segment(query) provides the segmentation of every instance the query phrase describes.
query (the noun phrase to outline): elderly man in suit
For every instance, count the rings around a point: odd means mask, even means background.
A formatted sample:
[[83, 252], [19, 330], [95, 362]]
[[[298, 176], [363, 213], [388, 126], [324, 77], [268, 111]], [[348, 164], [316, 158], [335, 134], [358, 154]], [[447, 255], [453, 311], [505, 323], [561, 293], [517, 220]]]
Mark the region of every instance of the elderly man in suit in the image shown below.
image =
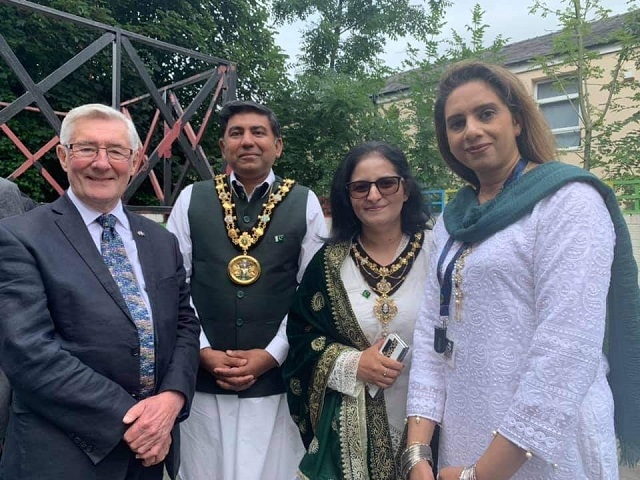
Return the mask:
[[174, 426], [188, 415], [197, 370], [199, 325], [191, 307], [182, 259], [175, 237], [160, 226], [123, 208], [121, 197], [139, 161], [138, 137], [131, 121], [115, 109], [93, 103], [71, 110], [62, 123], [57, 154], [71, 186], [65, 195], [48, 205], [0, 222], [0, 248], [4, 255], [0, 268], [0, 365], [10, 380], [14, 393], [0, 473], [0, 478], [10, 480], [82, 480], [91, 479], [161, 480], [165, 461], [173, 478]]

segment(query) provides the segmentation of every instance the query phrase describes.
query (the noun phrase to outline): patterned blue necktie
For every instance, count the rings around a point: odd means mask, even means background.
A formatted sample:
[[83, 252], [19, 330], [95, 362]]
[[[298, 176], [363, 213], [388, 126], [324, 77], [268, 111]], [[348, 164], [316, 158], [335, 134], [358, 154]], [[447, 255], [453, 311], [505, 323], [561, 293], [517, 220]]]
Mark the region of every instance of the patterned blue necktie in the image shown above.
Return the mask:
[[140, 348], [140, 394], [143, 399], [153, 392], [155, 382], [154, 377], [154, 329], [148, 311], [141, 294], [121, 237], [115, 229], [116, 217], [111, 214], [103, 214], [96, 220], [103, 228], [101, 239], [101, 251], [103, 259], [117, 284], [137, 328]]

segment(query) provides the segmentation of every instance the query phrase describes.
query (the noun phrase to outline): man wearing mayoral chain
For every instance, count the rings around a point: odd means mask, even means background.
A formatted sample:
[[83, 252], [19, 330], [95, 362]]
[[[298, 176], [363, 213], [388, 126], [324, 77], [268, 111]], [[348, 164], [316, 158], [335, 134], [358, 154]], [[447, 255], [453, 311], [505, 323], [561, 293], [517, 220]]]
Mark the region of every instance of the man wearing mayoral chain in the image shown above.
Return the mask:
[[190, 421], [181, 428], [183, 441], [180, 473], [183, 479], [246, 480], [293, 478], [304, 449], [298, 431], [289, 414], [280, 366], [287, 356], [286, 318], [293, 295], [306, 267], [327, 234], [323, 212], [315, 193], [291, 180], [278, 177], [271, 171], [275, 160], [280, 157], [283, 147], [279, 123], [272, 111], [265, 106], [249, 101], [234, 101], [226, 104], [220, 112], [222, 136], [219, 141], [223, 158], [232, 170], [230, 175], [223, 175], [186, 187], [178, 198], [167, 226], [178, 237], [192, 289], [192, 298], [202, 325], [200, 367]]

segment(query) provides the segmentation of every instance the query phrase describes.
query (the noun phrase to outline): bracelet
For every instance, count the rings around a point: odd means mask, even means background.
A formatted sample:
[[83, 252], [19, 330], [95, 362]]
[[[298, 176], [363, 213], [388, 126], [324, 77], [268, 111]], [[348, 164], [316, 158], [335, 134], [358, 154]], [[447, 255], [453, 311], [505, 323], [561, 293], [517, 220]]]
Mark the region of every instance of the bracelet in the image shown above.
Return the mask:
[[433, 460], [431, 447], [426, 443], [412, 442], [402, 453], [400, 460], [400, 472], [401, 478], [407, 479], [412, 468], [421, 461], [426, 461], [433, 467]]
[[419, 415], [411, 415], [411, 417], [408, 417], [407, 418], [405, 422], [405, 423], [409, 421], [410, 418], [413, 417], [413, 421], [417, 424], [415, 425], [420, 425], [420, 423], [424, 417], [422, 417]]
[[475, 463], [472, 465], [464, 468], [461, 472], [459, 478], [459, 480], [477, 480], [476, 471], [476, 465]]

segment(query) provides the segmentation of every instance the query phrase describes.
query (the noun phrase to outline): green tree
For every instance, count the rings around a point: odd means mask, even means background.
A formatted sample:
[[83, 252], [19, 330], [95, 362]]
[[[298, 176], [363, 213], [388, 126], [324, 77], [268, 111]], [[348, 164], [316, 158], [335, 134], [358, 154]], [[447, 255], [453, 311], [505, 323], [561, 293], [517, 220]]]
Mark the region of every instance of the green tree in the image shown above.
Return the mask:
[[[419, 35], [428, 26], [426, 10], [421, 6], [413, 4], [408, 0], [273, 0], [273, 13], [276, 23], [281, 24], [297, 20], [310, 21], [302, 33], [301, 62], [305, 69], [321, 74], [326, 68], [344, 74], [357, 74], [362, 72], [379, 70], [382, 66], [377, 57], [383, 52], [388, 39], [396, 40], [409, 35]], [[432, 7], [439, 5], [438, 1], [429, 1]]]
[[403, 148], [407, 148], [407, 138], [405, 133], [409, 127], [396, 110], [383, 115], [373, 100], [372, 92], [377, 92], [382, 88], [384, 80], [380, 78], [366, 77], [355, 79], [347, 75], [328, 70], [322, 75], [307, 72], [298, 76], [291, 90], [281, 100], [274, 103], [274, 109], [283, 123], [284, 154], [275, 167], [277, 173], [295, 178], [310, 187], [320, 195], [328, 195], [333, 174], [339, 162], [352, 147], [366, 140], [384, 140]]
[[[611, 11], [602, 6], [600, 0], [591, 0], [584, 3], [580, 0], [564, 0], [563, 7], [556, 9], [549, 8], [543, 1], [537, 0], [531, 8], [531, 13], [539, 13], [544, 17], [551, 15], [557, 17], [564, 29], [554, 38], [553, 53], [536, 61], [546, 75], [555, 81], [561, 95], [566, 92], [565, 88], [570, 82], [578, 86], [577, 112], [581, 122], [581, 151], [582, 167], [588, 170], [602, 166], [608, 176], [617, 177], [638, 174], [639, 161], [636, 155], [630, 155], [630, 152], [637, 152], [640, 147], [640, 135], [639, 130], [640, 84], [637, 79], [625, 77], [625, 71], [637, 69], [640, 65], [640, 13], [637, 9], [627, 15], [624, 26], [606, 38], [599, 38], [594, 45], [592, 28], [594, 23], [608, 18]], [[601, 54], [594, 46], [615, 43], [618, 48], [614, 55], [615, 59], [613, 68], [607, 71], [600, 62]], [[599, 89], [606, 93], [606, 101], [597, 103], [593, 98], [594, 89]]]
[[437, 146], [433, 114], [439, 78], [450, 63], [469, 58], [480, 58], [490, 61], [500, 61], [499, 51], [507, 42], [500, 34], [490, 45], [484, 46], [488, 25], [483, 22], [484, 10], [477, 3], [472, 10], [470, 23], [464, 27], [470, 35], [470, 40], [466, 41], [464, 36], [455, 30], [451, 30], [451, 35], [443, 44], [439, 39], [442, 35], [443, 23], [440, 16], [434, 16], [431, 22], [432, 30], [428, 35], [422, 38], [422, 57], [418, 59], [418, 50], [414, 51], [412, 57], [407, 63], [411, 70], [402, 75], [402, 80], [411, 87], [406, 110], [407, 119], [415, 126], [412, 145], [408, 153], [419, 178], [426, 187], [436, 189], [448, 189], [460, 184], [460, 180], [452, 174], [441, 158]]
[[345, 0], [329, 1], [307, 0], [275, 0], [274, 5], [274, 17], [280, 23], [301, 19], [313, 22], [303, 33], [301, 72], [294, 80], [291, 91], [279, 102], [281, 109], [280, 116], [285, 126], [285, 154], [276, 167], [306, 183], [322, 195], [327, 194], [335, 168], [350, 148], [366, 140], [381, 140], [394, 144], [408, 152], [413, 142], [411, 135], [412, 127], [401, 106], [392, 104], [382, 105], [377, 102], [378, 92], [384, 87], [385, 78], [391, 70], [384, 66], [378, 57], [383, 51], [387, 39], [397, 39], [410, 34], [418, 38], [426, 37], [442, 19], [447, 1], [429, 1], [427, 9], [412, 5], [407, 1], [375, 1]]

